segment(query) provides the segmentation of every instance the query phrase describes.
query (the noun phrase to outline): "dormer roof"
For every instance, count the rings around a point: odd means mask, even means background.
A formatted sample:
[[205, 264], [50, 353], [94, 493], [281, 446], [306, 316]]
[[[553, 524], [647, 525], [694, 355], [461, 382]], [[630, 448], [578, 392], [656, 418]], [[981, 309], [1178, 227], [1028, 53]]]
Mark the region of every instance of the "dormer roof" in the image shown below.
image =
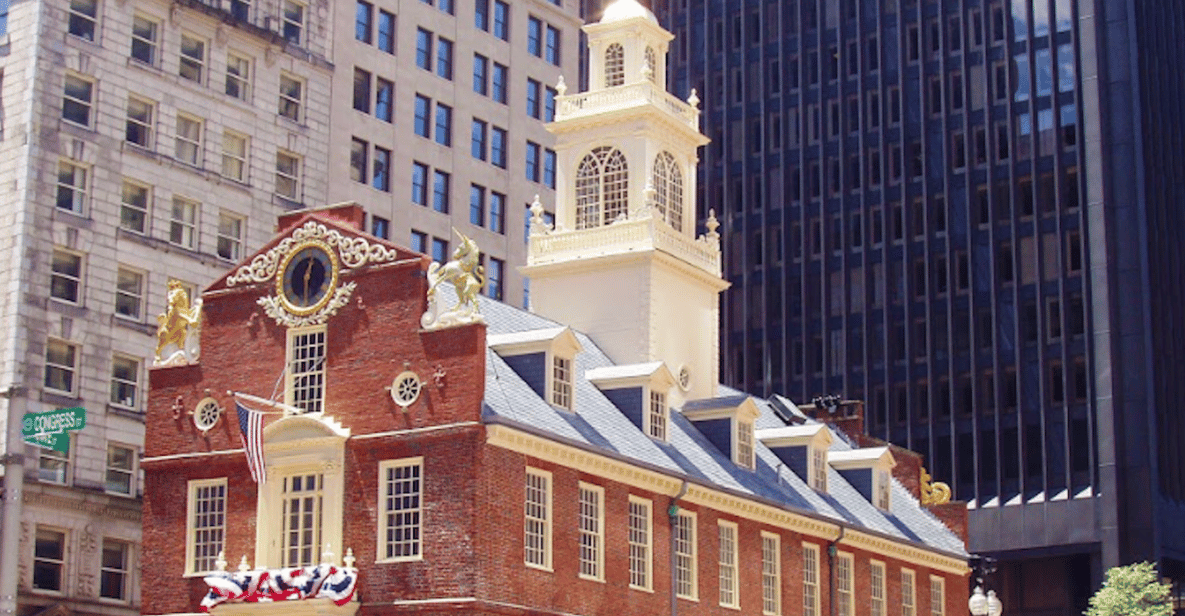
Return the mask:
[[818, 443], [824, 447], [829, 447], [834, 440], [831, 432], [825, 424], [817, 423], [757, 430], [756, 435], [757, 439], [771, 449], [782, 447], [799, 447], [806, 446], [812, 443]]
[[839, 470], [861, 469], [884, 465], [891, 469], [897, 464], [887, 445], [881, 447], [863, 448], [844, 451], [829, 452], [828, 460], [831, 466]]
[[587, 380], [602, 390], [616, 389], [630, 387], [647, 386], [669, 388], [675, 384], [675, 378], [663, 362], [657, 361], [645, 363], [602, 367], [586, 371], [585, 376]]
[[557, 352], [563, 355], [574, 355], [582, 350], [582, 346], [569, 326], [556, 326], [502, 334], [488, 334], [487, 339], [487, 344], [490, 348], [503, 357], [507, 357], [547, 351]]

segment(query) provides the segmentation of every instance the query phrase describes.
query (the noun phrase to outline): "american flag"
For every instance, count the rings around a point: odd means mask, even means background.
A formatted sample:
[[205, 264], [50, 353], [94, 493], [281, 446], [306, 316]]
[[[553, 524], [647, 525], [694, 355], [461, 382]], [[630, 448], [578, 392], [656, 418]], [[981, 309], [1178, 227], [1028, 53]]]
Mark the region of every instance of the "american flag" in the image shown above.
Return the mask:
[[248, 464], [253, 480], [258, 484], [263, 484], [266, 480], [266, 471], [262, 440], [262, 421], [263, 413], [244, 407], [236, 398], [236, 405], [242, 440]]

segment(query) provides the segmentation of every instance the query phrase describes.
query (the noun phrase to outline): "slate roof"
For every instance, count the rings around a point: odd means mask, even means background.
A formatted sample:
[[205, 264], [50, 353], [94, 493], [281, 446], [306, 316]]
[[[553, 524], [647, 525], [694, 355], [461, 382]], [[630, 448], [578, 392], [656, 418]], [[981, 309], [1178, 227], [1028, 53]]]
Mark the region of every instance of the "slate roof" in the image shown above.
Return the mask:
[[[829, 467], [827, 493], [822, 495], [788, 469], [774, 453], [757, 441], [755, 471], [737, 466], [676, 409], [672, 409], [667, 443], [654, 440], [633, 424], [586, 376], [585, 371], [613, 369], [615, 365], [586, 334], [575, 332], [583, 350], [574, 359], [574, 411], [557, 410], [533, 390], [495, 351], [488, 349], [483, 421], [505, 424], [584, 448], [599, 450], [606, 455], [626, 459], [687, 480], [775, 504], [798, 513], [865, 530], [963, 558], [968, 555], [962, 540], [919, 504], [905, 487], [894, 479], [889, 513], [875, 507], [834, 469]], [[563, 326], [553, 321], [484, 297], [479, 300], [490, 338], [530, 338], [532, 330]], [[753, 398], [761, 413], [755, 423], [756, 430], [784, 427], [787, 410], [795, 422], [810, 421], [785, 398], [777, 397], [778, 411], [769, 400]], [[717, 396], [739, 402], [745, 393], [720, 385]], [[844, 451], [854, 449], [845, 438], [834, 438], [831, 451]], [[721, 404], [711, 401], [695, 401], [688, 404], [711, 409]]]

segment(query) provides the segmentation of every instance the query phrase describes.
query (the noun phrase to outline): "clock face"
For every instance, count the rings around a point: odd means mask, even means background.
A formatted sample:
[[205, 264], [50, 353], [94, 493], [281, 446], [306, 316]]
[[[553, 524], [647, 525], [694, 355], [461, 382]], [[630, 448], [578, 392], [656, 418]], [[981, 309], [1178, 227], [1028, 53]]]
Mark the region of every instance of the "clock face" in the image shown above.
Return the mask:
[[281, 281], [280, 295], [292, 312], [301, 315], [310, 314], [321, 308], [328, 300], [337, 281], [337, 261], [328, 249], [319, 244], [310, 244], [298, 248], [285, 259]]

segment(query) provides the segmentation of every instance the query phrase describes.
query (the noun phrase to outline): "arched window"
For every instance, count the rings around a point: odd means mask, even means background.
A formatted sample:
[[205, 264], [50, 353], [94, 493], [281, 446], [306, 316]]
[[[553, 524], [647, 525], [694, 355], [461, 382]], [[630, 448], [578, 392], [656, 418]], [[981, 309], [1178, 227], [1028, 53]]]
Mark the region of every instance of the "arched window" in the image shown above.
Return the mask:
[[655, 190], [655, 207], [661, 217], [665, 220], [677, 231], [682, 231], [683, 201], [683, 186], [681, 173], [674, 157], [668, 152], [664, 151], [658, 155], [654, 163], [652, 184]]
[[656, 54], [653, 48], [648, 46], [645, 50], [644, 61], [645, 59], [645, 65], [648, 71], [648, 77], [650, 81], [655, 82], [657, 78], [656, 74], [657, 66]]
[[620, 151], [608, 146], [603, 146], [595, 149], [580, 161], [576, 179], [576, 229], [592, 228], [609, 224], [620, 215], [627, 214], [628, 184], [626, 159]]
[[613, 43], [606, 48], [605, 57], [605, 87], [611, 87], [623, 84], [625, 75], [624, 68], [624, 51], [623, 46], [617, 43]]

